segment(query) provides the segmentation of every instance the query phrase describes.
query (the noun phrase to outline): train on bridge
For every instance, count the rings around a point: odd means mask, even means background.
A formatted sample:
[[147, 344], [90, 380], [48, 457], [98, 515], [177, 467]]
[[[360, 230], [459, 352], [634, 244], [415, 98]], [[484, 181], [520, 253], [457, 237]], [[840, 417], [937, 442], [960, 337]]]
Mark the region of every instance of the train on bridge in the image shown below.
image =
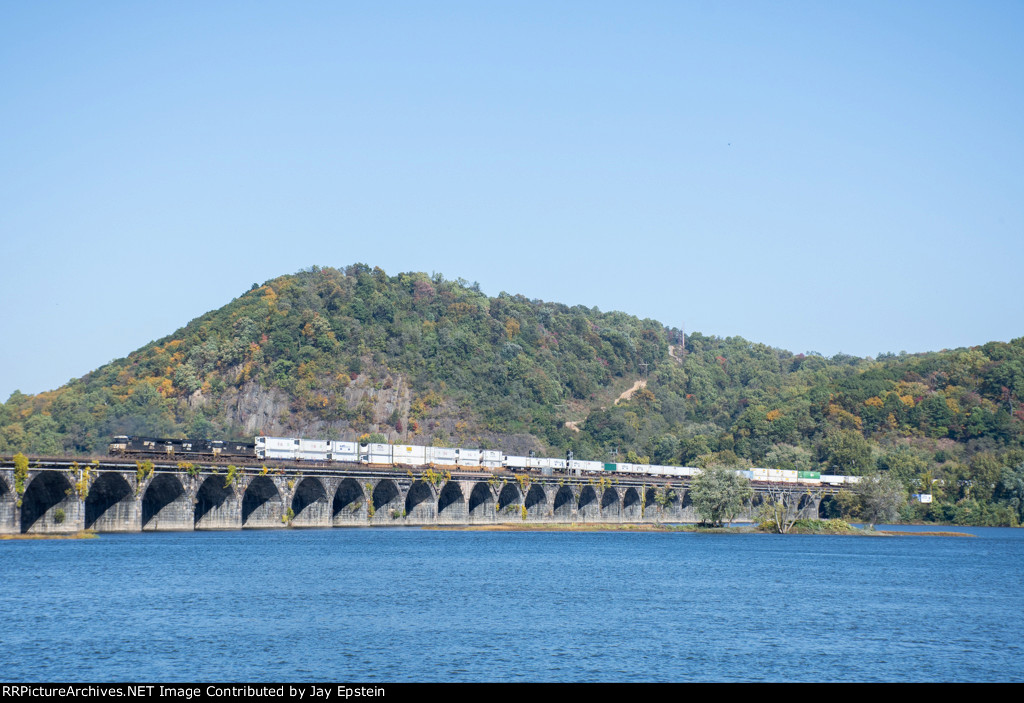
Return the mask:
[[[565, 458], [507, 455], [499, 450], [474, 449], [392, 444], [259, 436], [251, 443], [224, 440], [152, 438], [122, 435], [114, 437], [109, 448], [110, 455], [161, 458], [281, 461], [321, 465], [358, 464], [401, 469], [500, 470], [538, 472], [543, 474], [566, 473], [575, 475], [592, 474], [615, 474], [686, 479], [698, 475], [702, 470], [693, 467], [579, 460], [574, 459], [570, 451]], [[822, 474], [817, 472], [762, 468], [753, 468], [736, 471], [750, 481], [839, 486], [858, 482], [860, 477]]]

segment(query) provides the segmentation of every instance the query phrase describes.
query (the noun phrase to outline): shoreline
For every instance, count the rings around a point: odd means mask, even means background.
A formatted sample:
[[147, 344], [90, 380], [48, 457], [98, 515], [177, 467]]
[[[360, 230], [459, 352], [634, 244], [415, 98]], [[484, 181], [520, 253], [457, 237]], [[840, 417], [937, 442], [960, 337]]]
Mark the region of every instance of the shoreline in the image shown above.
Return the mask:
[[[505, 523], [503, 524], [471, 525], [432, 525], [420, 527], [425, 530], [531, 532], [622, 532], [716, 534], [760, 534], [765, 535], [778, 534], [757, 530], [752, 524], [734, 527], [702, 527], [696, 524], [661, 525], [649, 524], [593, 523], [546, 524], [525, 524]], [[819, 532], [804, 530], [796, 530], [785, 534], [804, 535], [882, 537], [922, 536], [927, 537], [977, 537], [969, 533], [949, 531], [935, 531], [929, 532], [886, 530], [866, 530], [862, 528], [853, 528], [849, 531], [835, 532]]]
[[[773, 535], [782, 533], [761, 531], [751, 524], [729, 527], [704, 527], [698, 524], [593, 523], [543, 524], [532, 523], [528, 524], [505, 523], [499, 524], [465, 525], [423, 525], [418, 529], [440, 531], [523, 532], [611, 532], [656, 533], [723, 534]], [[884, 537], [978, 537], [969, 533], [943, 530], [931, 531], [875, 530], [852, 527], [848, 530], [811, 530], [798, 528], [784, 534], [806, 535]], [[0, 541], [39, 540], [68, 540], [95, 539], [99, 537], [99, 533], [89, 530], [74, 533], [56, 534], [0, 534]]]
[[64, 540], [87, 539], [94, 539], [99, 537], [98, 533], [88, 530], [85, 530], [74, 533], [54, 534], [25, 533], [27, 534], [16, 533], [14, 534], [0, 534], [0, 540]]

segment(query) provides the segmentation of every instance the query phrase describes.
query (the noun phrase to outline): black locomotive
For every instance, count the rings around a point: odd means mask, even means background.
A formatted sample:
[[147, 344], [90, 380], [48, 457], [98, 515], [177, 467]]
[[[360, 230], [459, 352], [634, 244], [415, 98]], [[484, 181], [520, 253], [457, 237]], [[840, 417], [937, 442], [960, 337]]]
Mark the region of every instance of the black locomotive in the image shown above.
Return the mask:
[[114, 437], [110, 443], [108, 453], [113, 456], [150, 456], [163, 458], [178, 457], [189, 458], [193, 457], [214, 458], [238, 458], [255, 459], [255, 444], [228, 440], [155, 438], [123, 435]]

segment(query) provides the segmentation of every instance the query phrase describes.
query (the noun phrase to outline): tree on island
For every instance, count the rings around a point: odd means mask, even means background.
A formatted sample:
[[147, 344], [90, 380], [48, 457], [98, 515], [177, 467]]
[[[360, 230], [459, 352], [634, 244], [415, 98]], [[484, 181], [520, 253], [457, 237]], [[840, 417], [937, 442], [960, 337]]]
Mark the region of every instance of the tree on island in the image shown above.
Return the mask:
[[690, 498], [695, 509], [705, 523], [709, 523], [713, 526], [721, 526], [725, 520], [730, 523], [752, 497], [753, 493], [749, 480], [737, 474], [734, 469], [721, 466], [706, 467], [695, 479], [690, 490]]
[[800, 515], [800, 510], [808, 501], [819, 502], [824, 492], [820, 487], [800, 490], [790, 486], [769, 483], [766, 487], [758, 513], [758, 521], [761, 529], [773, 531], [784, 535], [790, 531]]
[[873, 529], [876, 523], [898, 521], [900, 507], [906, 504], [907, 496], [906, 489], [898, 479], [886, 472], [876, 475], [863, 477], [856, 485], [854, 492], [859, 499], [860, 504], [859, 515], [868, 525], [868, 529]]

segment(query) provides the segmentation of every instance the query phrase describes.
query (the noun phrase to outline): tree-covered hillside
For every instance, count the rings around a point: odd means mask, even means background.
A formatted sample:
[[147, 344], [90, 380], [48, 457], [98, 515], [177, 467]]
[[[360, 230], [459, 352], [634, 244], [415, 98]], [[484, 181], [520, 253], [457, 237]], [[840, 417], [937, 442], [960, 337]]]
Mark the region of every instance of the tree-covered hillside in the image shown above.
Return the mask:
[[509, 452], [573, 450], [577, 458], [697, 465], [753, 465], [858, 474], [890, 470], [914, 492], [935, 494], [935, 504], [916, 507], [917, 516], [977, 523], [1009, 523], [1024, 516], [1024, 414], [1018, 401], [1024, 394], [1024, 339], [927, 354], [880, 355], [877, 359], [796, 355], [734, 337], [723, 339], [692, 334], [681, 349], [677, 333], [655, 321], [504, 294], [489, 299], [474, 284], [416, 272], [392, 276], [360, 264], [341, 270], [318, 268], [274, 279], [173, 333], [58, 389], [32, 396], [15, 393], [0, 408], [0, 454], [101, 454], [114, 434], [241, 438], [260, 433], [350, 439], [373, 433], [393, 441], [504, 448]]

